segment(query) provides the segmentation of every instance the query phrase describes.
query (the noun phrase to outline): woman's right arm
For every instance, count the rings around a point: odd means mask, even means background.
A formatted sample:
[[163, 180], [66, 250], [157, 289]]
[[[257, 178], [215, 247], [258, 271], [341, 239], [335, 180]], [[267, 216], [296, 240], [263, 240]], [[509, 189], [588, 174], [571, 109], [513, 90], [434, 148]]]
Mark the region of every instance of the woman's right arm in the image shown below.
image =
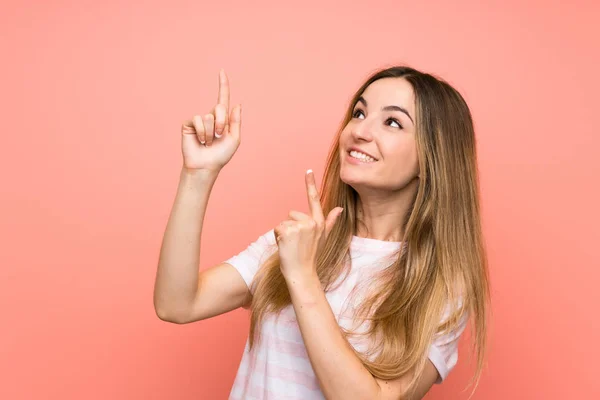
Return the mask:
[[234, 107], [229, 116], [229, 85], [225, 71], [220, 72], [218, 103], [212, 112], [203, 116], [196, 116], [182, 125], [182, 141], [183, 165], [174, 204], [165, 231], [160, 252], [154, 290], [154, 306], [157, 316], [163, 320], [176, 323], [187, 323], [215, 316], [242, 306], [250, 300], [250, 292], [244, 280], [234, 267], [226, 263], [220, 264], [199, 273], [200, 249], [203, 221], [211, 191], [221, 169], [230, 160], [240, 144], [241, 122], [241, 106]]
[[154, 292], [154, 306], [158, 317], [162, 320], [182, 324], [209, 318], [236, 309], [249, 301], [250, 297], [249, 289], [239, 273], [231, 265], [224, 263], [210, 268], [199, 273], [200, 245], [204, 217], [211, 190], [217, 177], [215, 173], [200, 171], [188, 171], [182, 169], [176, 197], [164, 235], [160, 253]]

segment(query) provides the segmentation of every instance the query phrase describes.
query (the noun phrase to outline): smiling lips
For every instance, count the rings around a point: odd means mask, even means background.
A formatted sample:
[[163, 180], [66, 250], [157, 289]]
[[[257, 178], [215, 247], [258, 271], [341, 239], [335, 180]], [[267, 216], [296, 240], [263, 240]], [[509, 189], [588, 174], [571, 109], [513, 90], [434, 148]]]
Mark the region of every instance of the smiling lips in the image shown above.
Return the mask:
[[351, 148], [348, 153], [352, 158], [368, 163], [377, 161], [377, 159], [376, 159], [367, 153], [363, 151], [356, 148]]

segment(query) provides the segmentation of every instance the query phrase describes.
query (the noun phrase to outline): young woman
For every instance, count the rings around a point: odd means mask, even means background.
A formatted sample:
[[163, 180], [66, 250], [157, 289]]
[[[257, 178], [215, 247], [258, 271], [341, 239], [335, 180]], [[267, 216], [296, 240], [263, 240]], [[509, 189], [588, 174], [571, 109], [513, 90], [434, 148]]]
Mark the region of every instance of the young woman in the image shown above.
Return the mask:
[[183, 164], [177, 194], [161, 248], [153, 301], [159, 319], [181, 324], [206, 319], [243, 306], [251, 310], [250, 336], [229, 399], [421, 399], [434, 383], [441, 383], [456, 364], [458, 340], [470, 318], [477, 362], [476, 379], [481, 371], [485, 342], [488, 289], [487, 264], [481, 230], [476, 148], [472, 118], [463, 97], [445, 81], [408, 67], [394, 67], [377, 72], [366, 81], [352, 99], [330, 153], [319, 195], [312, 171], [308, 170], [305, 179], [310, 214], [291, 211], [288, 219], [261, 236], [246, 249], [221, 264], [198, 273], [202, 224], [211, 190], [220, 170], [232, 157], [240, 143], [241, 105], [229, 110], [229, 86], [226, 74], [221, 70], [218, 103], [210, 113], [185, 122], [182, 127]]

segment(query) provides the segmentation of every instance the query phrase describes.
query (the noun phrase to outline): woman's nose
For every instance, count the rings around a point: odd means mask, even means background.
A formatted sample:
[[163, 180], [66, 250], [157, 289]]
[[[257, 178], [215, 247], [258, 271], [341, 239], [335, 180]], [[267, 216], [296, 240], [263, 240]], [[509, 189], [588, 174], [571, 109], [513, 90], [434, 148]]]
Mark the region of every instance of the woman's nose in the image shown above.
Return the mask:
[[371, 141], [373, 138], [372, 136], [371, 123], [365, 119], [360, 122], [356, 124], [352, 130], [352, 135], [355, 140]]

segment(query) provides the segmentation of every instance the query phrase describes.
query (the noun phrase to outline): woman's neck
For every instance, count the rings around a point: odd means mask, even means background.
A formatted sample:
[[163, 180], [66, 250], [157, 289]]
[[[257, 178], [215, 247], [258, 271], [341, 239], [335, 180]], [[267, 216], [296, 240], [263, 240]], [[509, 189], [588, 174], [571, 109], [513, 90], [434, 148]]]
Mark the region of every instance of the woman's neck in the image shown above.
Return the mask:
[[418, 180], [415, 180], [401, 190], [392, 193], [376, 194], [372, 193], [366, 194], [359, 194], [356, 217], [357, 221], [356, 236], [375, 239], [377, 240], [398, 242], [402, 241], [404, 236], [403, 227], [406, 216], [414, 200], [418, 186]]

